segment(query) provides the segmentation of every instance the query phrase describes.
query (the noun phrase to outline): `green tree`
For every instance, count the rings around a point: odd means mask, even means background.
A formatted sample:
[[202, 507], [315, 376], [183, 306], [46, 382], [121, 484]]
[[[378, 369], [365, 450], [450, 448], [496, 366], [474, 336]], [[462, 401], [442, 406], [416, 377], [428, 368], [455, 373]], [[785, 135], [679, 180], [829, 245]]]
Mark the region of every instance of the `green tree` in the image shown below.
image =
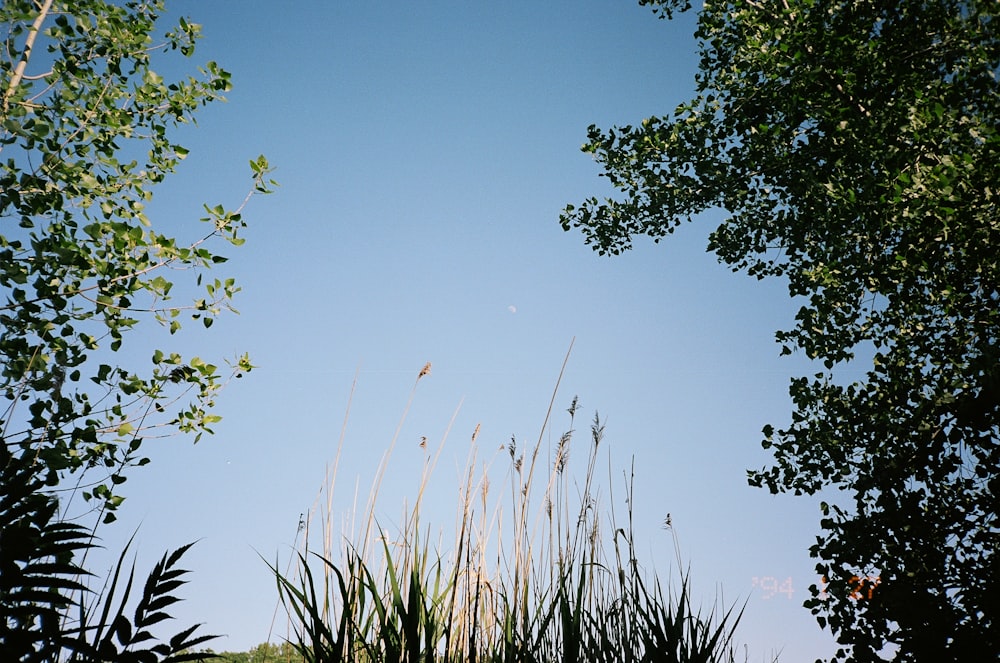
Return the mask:
[[[204, 278], [208, 270], [226, 261], [212, 245], [241, 245], [242, 209], [252, 193], [270, 191], [269, 167], [263, 156], [253, 160], [250, 193], [236, 209], [205, 205], [205, 227], [193, 241], [183, 242], [162, 233], [145, 213], [154, 186], [175, 170], [188, 151], [171, 138], [173, 128], [193, 122], [198, 107], [221, 98], [230, 87], [230, 75], [211, 61], [189, 77], [168, 81], [153, 69], [153, 60], [165, 52], [192, 56], [200, 27], [182, 18], [166, 32], [156, 26], [165, 6], [162, 0], [103, 1], [5, 0], [0, 5], [3, 46], [0, 63], [0, 391], [7, 404], [0, 412], [1, 472], [9, 481], [0, 486], [0, 604], [4, 613], [0, 628], [6, 657], [17, 631], [24, 635], [25, 660], [45, 660], [44, 646], [58, 646], [61, 611], [74, 604], [68, 594], [81, 589], [73, 556], [91, 545], [83, 528], [66, 522], [66, 496], [79, 489], [105, 523], [114, 519], [127, 469], [149, 462], [140, 453], [144, 436], [178, 432], [201, 436], [220, 418], [210, 411], [218, 391], [228, 379], [252, 368], [246, 356], [233, 358], [229, 375], [207, 360], [156, 349], [149, 365], [122, 365], [116, 360], [129, 333], [145, 318], [155, 319], [173, 334], [190, 318], [209, 328], [239, 289], [232, 279]], [[177, 273], [189, 279], [176, 288], [192, 300], [176, 305], [171, 297]]]
[[218, 654], [216, 660], [220, 663], [285, 663], [289, 661], [299, 661], [301, 658], [291, 643], [285, 642], [278, 644], [265, 642], [252, 647], [246, 652], [222, 652]]
[[[0, 20], [4, 27], [0, 113], [0, 318], [0, 388], [9, 404], [2, 416], [3, 443], [31, 450], [55, 480], [67, 472], [98, 468], [106, 475], [86, 493], [100, 499], [109, 516], [120, 500], [114, 487], [124, 480], [123, 468], [145, 462], [138, 454], [144, 430], [164, 424], [198, 436], [219, 418], [208, 411], [224, 377], [211, 362], [156, 350], [149, 367], [120, 367], [110, 359], [142, 317], [153, 317], [176, 333], [186, 315], [209, 327], [239, 289], [232, 279], [202, 281], [204, 271], [226, 260], [209, 248], [214, 239], [239, 246], [244, 222], [239, 211], [206, 206], [206, 228], [198, 240], [185, 244], [158, 231], [144, 212], [154, 185], [173, 172], [188, 151], [170, 139], [169, 129], [192, 121], [198, 107], [221, 98], [230, 87], [230, 75], [211, 61], [195, 76], [168, 82], [152, 68], [152, 56], [166, 50], [192, 55], [200, 27], [182, 18], [174, 29], [160, 35], [154, 26], [164, 4], [159, 1], [136, 1], [119, 4], [96, 0], [54, 1], [8, 0], [0, 8]], [[173, 305], [171, 274], [186, 274], [206, 292], [185, 305]], [[267, 162], [262, 157], [251, 163], [257, 191], [267, 191]], [[246, 356], [235, 360], [236, 372], [251, 369]]]
[[[737, 272], [787, 279], [790, 295], [802, 303], [792, 328], [776, 334], [784, 354], [801, 352], [817, 362], [817, 373], [791, 381], [792, 420], [786, 428], [765, 427], [763, 445], [773, 453], [774, 465], [749, 473], [750, 483], [780, 493], [837, 495], [822, 505], [821, 534], [810, 550], [829, 586], [813, 588], [806, 605], [839, 639], [838, 659], [874, 661], [896, 653], [898, 661], [993, 660], [1000, 652], [995, 600], [1000, 585], [1000, 237], [997, 202], [1000, 179], [1000, 5], [993, 0], [789, 0], [706, 2], [698, 17], [700, 61], [695, 97], [669, 114], [605, 131], [592, 126], [584, 150], [594, 155], [619, 195], [567, 207], [560, 218], [564, 229], [578, 228], [600, 254], [620, 254], [640, 234], [658, 241], [681, 223], [706, 210], [724, 210], [726, 219], [710, 234], [709, 249]], [[641, 0], [664, 18], [691, 8], [684, 0]], [[849, 379], [841, 370], [850, 361], [865, 368], [864, 379]]]

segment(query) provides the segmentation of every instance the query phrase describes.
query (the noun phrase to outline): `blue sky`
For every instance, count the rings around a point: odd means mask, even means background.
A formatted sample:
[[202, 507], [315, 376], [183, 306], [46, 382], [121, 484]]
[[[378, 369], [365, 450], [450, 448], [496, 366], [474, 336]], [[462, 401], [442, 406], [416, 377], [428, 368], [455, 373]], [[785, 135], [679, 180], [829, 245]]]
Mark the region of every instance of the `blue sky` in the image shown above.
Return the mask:
[[[692, 94], [697, 61], [691, 14], [666, 23], [629, 0], [486, 3], [471, 1], [393, 2], [184, 2], [170, 6], [203, 26], [205, 36], [192, 62], [164, 61], [165, 75], [213, 59], [232, 72], [235, 86], [228, 103], [208, 107], [180, 135], [192, 152], [177, 175], [158, 188], [150, 216], [180, 237], [196, 238], [202, 203], [236, 205], [250, 186], [248, 160], [263, 152], [277, 168], [278, 192], [249, 203], [247, 241], [218, 272], [242, 284], [238, 315], [165, 341], [149, 330], [149, 342], [214, 359], [249, 352], [258, 369], [224, 391], [217, 434], [195, 446], [180, 438], [146, 444], [154, 463], [132, 474], [119, 523], [102, 534], [111, 551], [136, 528], [140, 563], [148, 567], [165, 550], [200, 538], [187, 560], [194, 573], [177, 617], [229, 636], [214, 648], [241, 651], [266, 638], [276, 603], [275, 585], [260, 557], [288, 559], [300, 516], [312, 506], [337, 445], [354, 378], [358, 374], [338, 477], [345, 511], [358, 484], [362, 500], [396, 428], [420, 367], [431, 361], [432, 374], [420, 381], [388, 472], [378, 517], [390, 524], [416, 489], [425, 436], [435, 452], [458, 408], [424, 511], [424, 522], [447, 529], [454, 520], [459, 476], [476, 425], [485, 457], [513, 436], [525, 443], [537, 440], [563, 358], [574, 342], [547, 439], [557, 439], [569, 423], [565, 411], [575, 394], [580, 397], [579, 441], [595, 409], [604, 419], [616, 477], [635, 459], [635, 520], [640, 550], [665, 579], [676, 567], [670, 535], [660, 525], [669, 512], [700, 601], [750, 599], [738, 636], [755, 662], [781, 649], [785, 662], [832, 655], [831, 640], [800, 605], [816, 578], [807, 551], [819, 526], [816, 502], [749, 488], [744, 471], [768, 462], [759, 445], [761, 427], [789, 420], [788, 378], [810, 369], [801, 358], [779, 358], [773, 331], [790, 326], [795, 309], [782, 282], [758, 282], [721, 266], [703, 249], [717, 216], [683, 228], [660, 244], [639, 240], [634, 251], [602, 259], [557, 223], [563, 205], [608, 192], [595, 164], [579, 150], [589, 124], [628, 124], [671, 109]], [[760, 590], [764, 578], [791, 579], [792, 597]]]

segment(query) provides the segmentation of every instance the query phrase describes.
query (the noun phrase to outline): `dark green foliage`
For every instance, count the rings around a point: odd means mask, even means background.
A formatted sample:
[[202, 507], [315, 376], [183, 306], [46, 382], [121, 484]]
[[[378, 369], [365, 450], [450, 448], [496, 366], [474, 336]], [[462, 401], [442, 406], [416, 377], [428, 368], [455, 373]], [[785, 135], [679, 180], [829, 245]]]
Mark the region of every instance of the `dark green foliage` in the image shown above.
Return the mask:
[[0, 444], [0, 649], [5, 660], [27, 663], [55, 661], [59, 652], [72, 639], [61, 621], [76, 601], [70, 597], [86, 589], [79, 581], [86, 573], [75, 562], [75, 555], [92, 546], [90, 533], [79, 525], [62, 522], [57, 517], [58, 501], [43, 492], [45, 483], [40, 475], [39, 466], [29, 451], [14, 457], [5, 445]]
[[[103, 602], [99, 618], [92, 623], [86, 621], [85, 611], [81, 611], [84, 618], [76, 640], [72, 642], [73, 653], [69, 659], [70, 663], [96, 663], [100, 661], [114, 661], [120, 663], [181, 663], [215, 658], [211, 653], [192, 653], [192, 649], [218, 637], [210, 635], [196, 635], [199, 625], [189, 627], [173, 635], [167, 641], [160, 641], [153, 633], [154, 626], [172, 618], [166, 609], [180, 600], [175, 593], [187, 581], [180, 579], [190, 572], [176, 567], [182, 555], [194, 544], [188, 544], [172, 552], [165, 554], [148, 575], [141, 595], [129, 619], [127, 606], [135, 580], [134, 566], [129, 569], [127, 577], [123, 576], [128, 545], [122, 552]], [[123, 580], [125, 584], [119, 599], [116, 591]]]
[[[827, 598], [815, 587], [807, 606], [846, 646], [837, 657], [872, 662], [895, 654], [898, 661], [991, 660], [1000, 656], [1000, 627], [994, 599], [1000, 589], [1000, 240], [997, 184], [1000, 178], [1000, 3], [989, 1], [790, 0], [786, 2], [707, 2], [698, 17], [701, 59], [696, 97], [665, 116], [605, 131], [592, 126], [584, 150], [594, 155], [622, 197], [565, 208], [563, 228], [579, 228], [599, 253], [620, 254], [638, 234], [660, 240], [682, 222], [706, 210], [721, 209], [728, 216], [711, 235], [709, 247], [723, 262], [758, 278], [781, 276], [801, 305], [793, 328], [776, 334], [784, 355], [799, 351], [817, 362], [816, 373], [791, 381], [794, 410], [789, 426], [764, 428], [764, 446], [774, 453], [774, 465], [750, 473], [751, 484], [806, 495], [831, 488], [812, 553], [829, 584]], [[685, 1], [645, 0], [664, 14], [685, 9]], [[880, 579], [860, 598], [852, 587], [853, 577]]]
[[[4, 663], [52, 663], [63, 660], [79, 663], [181, 663], [207, 657], [189, 653], [192, 648], [215, 637], [195, 635], [196, 626], [182, 631], [161, 643], [150, 629], [171, 617], [165, 609], [180, 600], [176, 594], [188, 572], [175, 566], [191, 544], [163, 557], [148, 576], [130, 620], [125, 611], [134, 583], [134, 567], [124, 576], [127, 547], [122, 552], [106, 595], [98, 603], [88, 603], [93, 594], [81, 581], [91, 574], [78, 565], [79, 555], [94, 545], [92, 533], [79, 525], [62, 521], [58, 516], [58, 501], [43, 491], [45, 469], [28, 451], [14, 457], [5, 445], [0, 445], [0, 648]], [[115, 593], [124, 577], [125, 586], [119, 599]]]

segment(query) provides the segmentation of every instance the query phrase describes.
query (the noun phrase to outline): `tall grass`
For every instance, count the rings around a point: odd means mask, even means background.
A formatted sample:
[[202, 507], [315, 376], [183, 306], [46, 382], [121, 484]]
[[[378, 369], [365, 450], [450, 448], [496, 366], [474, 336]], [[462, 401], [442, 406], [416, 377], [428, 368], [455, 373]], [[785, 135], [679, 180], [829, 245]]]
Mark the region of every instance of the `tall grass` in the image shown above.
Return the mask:
[[[569, 408], [569, 426], [550, 450], [544, 445], [552, 404], [537, 442], [525, 448], [514, 439], [481, 468], [477, 446], [479, 427], [471, 434], [471, 451], [458, 493], [454, 543], [445, 551], [431, 545], [431, 530], [421, 521], [421, 501], [441, 449], [426, 462], [414, 505], [406, 508], [398, 531], [384, 532], [374, 515], [382, 479], [400, 428], [377, 472], [357, 536], [335, 537], [330, 508], [338, 460], [327, 477], [325, 510], [318, 499], [305, 524], [305, 536], [286, 571], [271, 563], [282, 603], [290, 619], [292, 643], [304, 662], [419, 662], [520, 663], [564, 661], [621, 662], [734, 662], [732, 636], [743, 610], [715, 607], [706, 614], [693, 608], [688, 576], [681, 571], [677, 589], [665, 588], [655, 574], [646, 572], [636, 560], [632, 513], [632, 474], [623, 474], [621, 493], [625, 506], [623, 515], [616, 514], [610, 455], [605, 456], [604, 425], [595, 413], [584, 448], [578, 449], [574, 426], [579, 406], [575, 398]], [[492, 463], [507, 463], [505, 482], [498, 489], [488, 480]], [[322, 530], [322, 550], [311, 551], [309, 531], [317, 520]], [[574, 480], [570, 457], [585, 458], [583, 473]], [[607, 480], [597, 477], [601, 457], [607, 457]], [[418, 374], [417, 383], [430, 372], [429, 364]]]

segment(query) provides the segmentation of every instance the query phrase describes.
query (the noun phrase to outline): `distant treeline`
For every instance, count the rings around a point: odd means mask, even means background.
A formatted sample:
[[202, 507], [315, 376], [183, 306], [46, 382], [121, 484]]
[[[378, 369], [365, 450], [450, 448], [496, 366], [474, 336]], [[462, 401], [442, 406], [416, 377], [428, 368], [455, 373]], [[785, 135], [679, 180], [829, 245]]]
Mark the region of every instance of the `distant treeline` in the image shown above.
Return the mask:
[[262, 643], [252, 647], [247, 652], [225, 652], [217, 653], [216, 658], [207, 660], [229, 663], [285, 663], [300, 660], [300, 657], [292, 645], [286, 642], [278, 644], [272, 643]]

